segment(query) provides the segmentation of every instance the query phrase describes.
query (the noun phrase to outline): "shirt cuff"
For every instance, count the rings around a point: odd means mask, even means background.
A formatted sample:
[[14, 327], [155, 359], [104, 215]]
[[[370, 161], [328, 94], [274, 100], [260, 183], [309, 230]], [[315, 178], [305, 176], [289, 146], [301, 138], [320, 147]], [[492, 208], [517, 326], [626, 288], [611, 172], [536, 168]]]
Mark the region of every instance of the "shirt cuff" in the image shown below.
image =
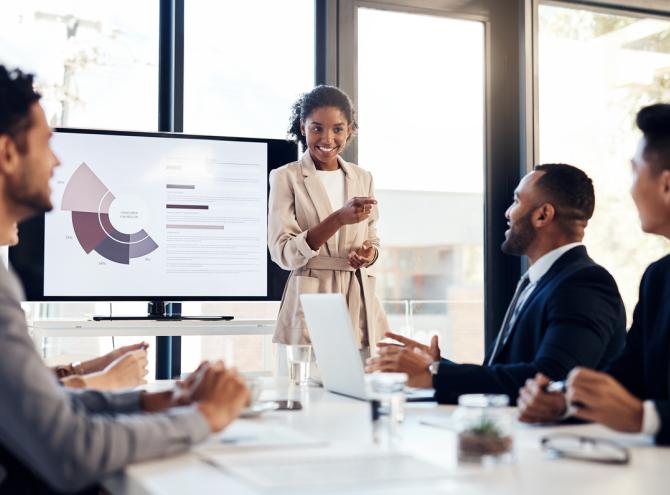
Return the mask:
[[109, 401], [111, 407], [115, 414], [129, 414], [141, 412], [141, 404], [140, 397], [143, 391], [137, 390], [136, 391], [122, 392], [114, 392], [105, 394]]
[[306, 240], [307, 232], [309, 231], [305, 231], [297, 235], [294, 239], [295, 245], [297, 249], [304, 258], [308, 260], [315, 257], [319, 254], [319, 250], [312, 250]]
[[212, 433], [209, 424], [203, 414], [198, 410], [197, 405], [193, 404], [192, 405], [179, 407], [168, 410], [168, 414], [177, 422], [184, 431], [186, 431], [191, 445], [201, 442], [208, 437]]
[[641, 433], [648, 435], [655, 436], [659, 431], [661, 426], [660, 419], [658, 412], [653, 401], [647, 400], [643, 402], [643, 409], [642, 428]]

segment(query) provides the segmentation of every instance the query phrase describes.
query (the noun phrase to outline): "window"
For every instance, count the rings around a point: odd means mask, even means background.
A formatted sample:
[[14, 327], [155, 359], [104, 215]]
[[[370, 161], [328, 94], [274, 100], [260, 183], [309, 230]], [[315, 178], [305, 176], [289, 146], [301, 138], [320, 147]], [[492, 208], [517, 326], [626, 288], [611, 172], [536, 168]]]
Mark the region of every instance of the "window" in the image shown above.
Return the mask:
[[[181, 367], [183, 372], [191, 372], [199, 365], [202, 360], [212, 360], [223, 359], [227, 366], [235, 366], [240, 372], [267, 374], [273, 373], [275, 365], [274, 348], [271, 334], [262, 334], [260, 329], [259, 334], [249, 335], [192, 336], [181, 336]], [[187, 302], [183, 304], [184, 314], [232, 315], [237, 319], [260, 320], [266, 319], [271, 320], [275, 319], [279, 308], [279, 303], [231, 302], [211, 302], [207, 303]]]
[[[285, 139], [292, 105], [300, 94], [313, 88], [315, 80], [315, 13], [313, 0], [296, 0], [280, 2], [275, 0], [254, 0], [241, 2], [218, 2], [190, 1], [185, 4], [184, 125], [184, 132], [233, 136], [256, 136]], [[191, 372], [202, 359], [222, 358], [242, 371], [271, 371], [273, 366], [271, 336], [187, 336], [182, 338], [182, 370]], [[257, 318], [276, 318], [278, 307], [277, 303], [205, 304], [194, 311], [212, 314], [231, 314], [236, 317]]]
[[[38, 85], [49, 122], [53, 126], [146, 130], [156, 130], [158, 119], [159, 38], [160, 2], [100, 2], [27, 0], [4, 6], [0, 19], [0, 63], [36, 73]], [[193, 0], [185, 3], [185, 17], [175, 19], [176, 24], [184, 22], [185, 56], [176, 65], [184, 64], [184, 127], [187, 132], [241, 136], [284, 137], [292, 104], [299, 94], [313, 88], [315, 69], [315, 4], [314, 0], [213, 2]], [[267, 370], [271, 361], [270, 336], [262, 335], [224, 338], [184, 337], [182, 361], [187, 372], [203, 358], [226, 357], [245, 370]], [[49, 338], [45, 348], [47, 355], [78, 358], [108, 352], [112, 338], [70, 339]], [[276, 315], [278, 304], [211, 304], [187, 303], [184, 311], [189, 314], [218, 313], [271, 318]], [[107, 303], [73, 305], [25, 305], [31, 316], [68, 318], [95, 313], [108, 314]], [[125, 303], [115, 302], [114, 314], [146, 314], [146, 303]], [[117, 338], [115, 344], [138, 340], [143, 337]], [[155, 350], [155, 338], [146, 338]]]
[[662, 238], [642, 233], [635, 206], [629, 194], [631, 180], [629, 163], [640, 135], [634, 121], [636, 113], [643, 105], [670, 100], [670, 20], [546, 5], [539, 5], [539, 162], [565, 162], [581, 167], [593, 179], [596, 193], [596, 209], [585, 238], [591, 256], [609, 270], [615, 277], [625, 303], [629, 322], [638, 296], [638, 288], [641, 275], [648, 264], [668, 252], [668, 242]]
[[[4, 4], [0, 18], [0, 63], [35, 73], [37, 86], [43, 97], [41, 102], [52, 126], [115, 128], [139, 130], [156, 130], [158, 106], [158, 3], [121, 0], [114, 2], [99, 2], [26, 0]], [[48, 338], [43, 344], [44, 355], [51, 364], [87, 359], [111, 351], [113, 345], [120, 346], [145, 339], [151, 346], [151, 351], [155, 351], [155, 337]], [[77, 318], [97, 312], [108, 313], [108, 305], [83, 304], [24, 304], [28, 319], [39, 317]], [[153, 352], [150, 352], [150, 372], [152, 377], [154, 367]], [[117, 313], [124, 309], [114, 307]]]
[[300, 94], [310, 90], [314, 84], [315, 37], [314, 0], [277, 1], [273, 0], [246, 0], [242, 2], [212, 2], [198, 0], [185, 3], [184, 132], [236, 136], [251, 136], [271, 138], [285, 138], [291, 105]]
[[28, 0], [20, 2], [4, 2], [0, 19], [0, 63], [36, 73], [38, 85], [49, 123], [53, 126], [84, 127], [147, 130], [156, 130], [157, 123], [158, 47], [158, 2], [138, 2], [130, 0], [120, 0], [113, 2], [84, 2], [73, 0], [54, 2], [46, 0]]
[[432, 333], [439, 333], [445, 354], [453, 359], [475, 362], [483, 358], [483, 263], [484, 119], [484, 25], [480, 22], [400, 12], [358, 8], [358, 107], [359, 113], [358, 164], [373, 173], [380, 210], [379, 231], [382, 245], [381, 256], [376, 269], [378, 277], [377, 289], [394, 328], [411, 332], [416, 338], [425, 339]]

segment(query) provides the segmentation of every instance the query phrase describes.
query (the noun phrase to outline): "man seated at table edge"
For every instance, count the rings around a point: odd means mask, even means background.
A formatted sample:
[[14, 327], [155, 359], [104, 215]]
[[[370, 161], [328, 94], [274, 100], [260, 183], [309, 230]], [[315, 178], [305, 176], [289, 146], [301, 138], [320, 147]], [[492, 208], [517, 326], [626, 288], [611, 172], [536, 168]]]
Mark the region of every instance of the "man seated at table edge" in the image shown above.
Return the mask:
[[506, 212], [509, 228], [501, 248], [507, 254], [528, 257], [529, 269], [519, 282], [496, 339], [490, 348], [482, 365], [455, 363], [441, 357], [436, 335], [428, 346], [393, 333], [386, 335], [399, 341], [399, 345], [380, 343], [379, 356], [368, 361], [367, 371], [400, 371], [408, 373], [410, 386], [435, 389], [435, 399], [442, 403], [455, 403], [460, 395], [472, 393], [506, 394], [514, 404], [519, 389], [527, 379], [541, 372], [557, 380], [564, 379], [574, 366], [606, 367], [621, 352], [625, 338], [625, 309], [615, 281], [608, 272], [589, 257], [582, 241], [587, 224], [593, 213], [595, 202], [592, 181], [582, 170], [566, 164], [545, 164], [537, 166], [521, 180], [515, 191], [513, 202]]
[[[3, 264], [0, 268], [0, 377], [0, 395], [4, 398], [0, 403], [0, 490], [15, 493], [70, 492], [88, 488], [132, 462], [167, 456], [185, 451], [193, 444], [203, 440], [213, 431], [220, 431], [236, 418], [249, 399], [249, 394], [242, 380], [234, 370], [226, 369], [221, 362], [205, 363], [186, 381], [171, 390], [155, 393], [140, 391], [109, 393], [86, 389], [72, 389], [60, 386], [54, 373], [45, 366], [28, 334], [25, 316], [21, 307], [22, 290], [17, 279]], [[16, 223], [32, 215], [52, 208], [49, 181], [59, 163], [49, 144], [52, 133], [39, 103], [40, 95], [34, 90], [32, 76], [0, 66], [0, 244], [10, 244], [17, 239]]]
[[[540, 373], [526, 382], [519, 395], [520, 421], [532, 423], [547, 423], [573, 416], [582, 420], [598, 422], [618, 431], [653, 435], [657, 444], [670, 445], [670, 307], [667, 303], [670, 299], [670, 254], [649, 265], [640, 282], [639, 296], [623, 353], [603, 372], [582, 368], [572, 370], [566, 384], [566, 394], [544, 391], [551, 379]], [[631, 194], [639, 214], [642, 231], [670, 238], [670, 105], [661, 103], [642, 108], [637, 114], [636, 122], [643, 134], [631, 161], [633, 176]]]

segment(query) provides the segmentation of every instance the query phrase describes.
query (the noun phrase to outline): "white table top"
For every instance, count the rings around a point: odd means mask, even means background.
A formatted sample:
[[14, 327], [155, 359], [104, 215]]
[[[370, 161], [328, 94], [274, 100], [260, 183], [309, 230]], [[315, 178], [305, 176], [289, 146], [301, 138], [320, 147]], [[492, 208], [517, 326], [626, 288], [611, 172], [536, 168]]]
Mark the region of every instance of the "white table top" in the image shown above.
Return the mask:
[[[641, 493], [645, 495], [667, 493], [670, 476], [670, 448], [655, 447], [648, 436], [618, 434], [598, 425], [584, 425], [553, 427], [534, 427], [517, 423], [515, 433], [515, 462], [510, 465], [483, 467], [458, 464], [456, 458], [456, 436], [450, 430], [423, 425], [420, 420], [448, 415], [454, 408], [430, 403], [408, 403], [406, 407], [406, 419], [402, 429], [402, 442], [397, 450], [437, 465], [445, 472], [441, 480], [331, 489], [323, 493], [422, 493], [494, 494], [590, 495], [604, 493], [611, 495]], [[383, 449], [373, 446], [369, 403], [329, 393], [322, 389], [289, 387], [284, 380], [265, 379], [261, 399], [300, 399], [304, 410], [268, 412], [256, 419], [238, 420], [255, 422], [264, 425], [280, 425], [322, 439], [327, 443], [317, 446], [287, 448], [283, 451], [260, 450], [226, 454], [232, 457], [259, 460], [267, 456], [318, 456], [333, 451], [352, 454]], [[222, 468], [205, 462], [196, 451], [173, 458], [130, 465], [124, 473], [106, 480], [105, 487], [112, 493], [147, 494], [210, 493], [247, 494], [260, 493], [250, 484], [233, 476]], [[560, 459], [550, 459], [540, 449], [540, 437], [557, 431], [613, 439], [631, 448], [632, 462], [624, 467]], [[312, 489], [304, 493], [317, 493]]]

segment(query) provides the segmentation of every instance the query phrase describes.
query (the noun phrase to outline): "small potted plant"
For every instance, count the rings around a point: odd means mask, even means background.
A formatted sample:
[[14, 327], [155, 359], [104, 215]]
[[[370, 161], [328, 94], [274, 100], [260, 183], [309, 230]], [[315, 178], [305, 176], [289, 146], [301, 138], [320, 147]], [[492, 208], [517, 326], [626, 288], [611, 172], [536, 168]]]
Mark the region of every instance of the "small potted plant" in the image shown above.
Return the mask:
[[504, 461], [511, 458], [513, 445], [512, 426], [511, 418], [507, 407], [508, 401], [506, 396], [476, 394], [459, 397], [459, 407], [456, 413], [457, 436], [457, 455], [460, 462], [486, 463]]
[[490, 456], [497, 457], [511, 452], [513, 443], [511, 435], [503, 432], [494, 419], [483, 415], [480, 422], [476, 423], [465, 429], [458, 434], [458, 460], [464, 462], [481, 462], [485, 456]]

